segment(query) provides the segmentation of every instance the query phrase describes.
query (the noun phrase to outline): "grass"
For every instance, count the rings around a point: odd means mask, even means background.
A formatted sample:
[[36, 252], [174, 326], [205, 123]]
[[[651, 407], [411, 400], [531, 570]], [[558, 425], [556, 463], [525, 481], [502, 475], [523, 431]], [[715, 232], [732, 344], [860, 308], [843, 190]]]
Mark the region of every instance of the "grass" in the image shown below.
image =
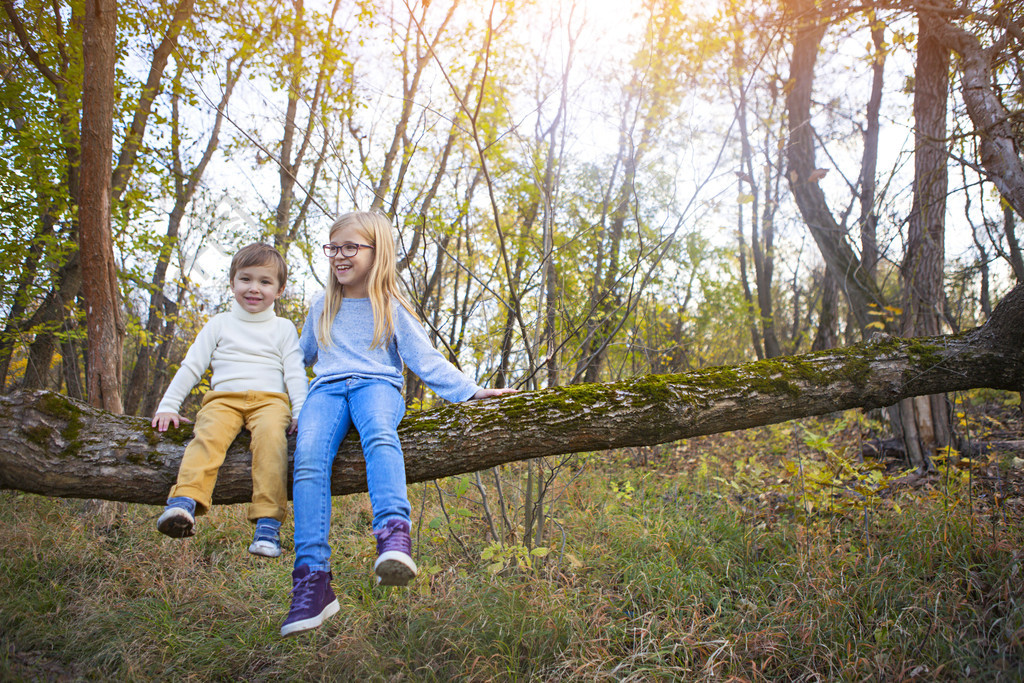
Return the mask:
[[[413, 486], [413, 509], [424, 508], [417, 553], [424, 572], [408, 590], [374, 587], [367, 497], [336, 498], [332, 534], [334, 585], [342, 610], [318, 631], [289, 639], [277, 635], [288, 606], [290, 554], [272, 561], [246, 553], [251, 531], [241, 506], [219, 507], [200, 520], [198, 536], [179, 542], [155, 533], [155, 506], [108, 506], [0, 491], [0, 680], [474, 680], [656, 681], [661, 680], [1019, 680], [1024, 677], [1024, 580], [1020, 497], [1006, 459], [980, 463], [965, 482], [963, 471], [873, 498], [870, 510], [848, 505], [809, 516], [781, 460], [823, 461], [800, 430], [790, 425], [686, 442], [672, 447], [591, 455], [583, 472], [566, 484], [555, 510], [550, 554], [534, 569], [487, 572], [485, 525], [472, 515], [435, 529], [425, 523], [439, 514], [434, 485]], [[1000, 464], [1005, 503], [997, 509], [985, 490], [983, 470]], [[814, 423], [808, 428], [835, 434], [829, 444], [848, 455], [857, 438], [828, 424]], [[466, 486], [445, 485], [465, 499], [463, 507], [474, 510]]]

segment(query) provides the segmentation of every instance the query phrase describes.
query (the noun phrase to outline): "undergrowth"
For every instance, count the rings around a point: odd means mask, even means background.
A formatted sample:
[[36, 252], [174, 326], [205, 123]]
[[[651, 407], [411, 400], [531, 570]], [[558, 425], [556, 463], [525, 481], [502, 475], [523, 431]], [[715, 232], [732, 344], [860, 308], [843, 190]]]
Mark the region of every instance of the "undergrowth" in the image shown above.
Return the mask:
[[581, 455], [553, 513], [546, 546], [537, 553], [505, 538], [498, 544], [471, 513], [442, 526], [433, 483], [410, 487], [418, 531], [414, 541], [421, 575], [409, 589], [375, 588], [367, 496], [335, 498], [332, 534], [334, 585], [342, 610], [316, 632], [282, 640], [277, 633], [290, 599], [290, 551], [277, 561], [253, 557], [245, 551], [251, 531], [241, 506], [218, 507], [199, 521], [197, 537], [181, 541], [164, 538], [154, 530], [158, 508], [51, 499], [0, 491], [0, 678], [7, 680], [494, 680], [1020, 680], [1024, 675], [1024, 583], [1019, 476], [1012, 455], [963, 458], [950, 455], [929, 478], [913, 478], [896, 465], [860, 459], [866, 425], [851, 413], [648, 449]]

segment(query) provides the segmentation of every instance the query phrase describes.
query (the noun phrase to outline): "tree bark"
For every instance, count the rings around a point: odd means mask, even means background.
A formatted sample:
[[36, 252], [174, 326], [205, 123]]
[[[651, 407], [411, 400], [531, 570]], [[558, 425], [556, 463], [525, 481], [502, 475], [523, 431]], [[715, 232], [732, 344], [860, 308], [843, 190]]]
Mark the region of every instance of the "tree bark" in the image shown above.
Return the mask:
[[111, 233], [111, 176], [115, 56], [116, 0], [87, 0], [83, 36], [83, 93], [81, 149], [81, 179], [79, 203], [81, 269], [83, 290], [87, 308], [88, 352], [88, 394], [90, 402], [111, 412], [122, 412], [121, 369], [124, 329]]
[[993, 61], [999, 54], [1000, 41], [986, 49], [976, 36], [963, 29], [948, 22], [939, 13], [921, 12], [922, 18], [927, 17], [936, 36], [947, 47], [957, 52], [960, 57], [958, 67], [961, 74], [961, 92], [968, 115], [976, 127], [982, 167], [1007, 203], [1011, 205], [1018, 215], [1024, 216], [1024, 164], [1016, 144], [1013, 128], [1013, 119], [996, 89], [992, 77]]
[[[503, 463], [551, 455], [659, 443], [780, 422], [857, 407], [868, 409], [891, 405], [905, 398], [980, 387], [1019, 391], [1024, 385], [1024, 284], [1007, 295], [984, 326], [960, 335], [907, 339], [887, 337], [846, 348], [682, 374], [646, 376], [612, 383], [565, 386], [444, 407], [406, 417], [398, 431], [404, 446], [408, 481], [416, 482], [486, 469]], [[41, 391], [16, 393], [0, 397], [0, 487], [47, 495], [162, 504], [173, 482], [191, 429], [188, 425], [159, 434], [145, 418], [111, 414], [57, 394]], [[214, 503], [248, 502], [251, 492], [247, 434], [243, 432], [228, 452], [214, 495]], [[334, 495], [366, 491], [365, 469], [357, 437], [351, 433], [339, 450], [331, 479]]]
[[[937, 335], [940, 330], [940, 314], [943, 298], [944, 233], [948, 179], [946, 129], [949, 51], [937, 38], [934, 18], [922, 13], [919, 19], [917, 60], [915, 69], [914, 116], [915, 125], [914, 186], [913, 204], [908, 220], [908, 234], [904, 261], [901, 268], [904, 306], [902, 332], [907, 337]], [[931, 468], [930, 456], [950, 443], [949, 412], [945, 396], [918, 396], [900, 403], [900, 412], [905, 444], [911, 464], [919, 468]]]
[[787, 5], [797, 26], [794, 32], [790, 76], [786, 101], [790, 139], [787, 149], [788, 179], [798, 208], [828, 267], [846, 298], [861, 330], [865, 331], [872, 320], [869, 314], [872, 305], [880, 307], [885, 303], [876, 283], [853, 251], [845, 226], [839, 224], [829, 206], [823, 190], [812, 178], [817, 166], [815, 160], [815, 132], [811, 123], [811, 107], [814, 73], [818, 52], [827, 27], [828, 18], [822, 16], [811, 0], [788, 0]]
[[838, 346], [838, 309], [839, 297], [838, 288], [835, 279], [826, 267], [821, 273], [820, 280], [820, 300], [818, 324], [814, 340], [811, 347], [811, 351], [817, 351], [830, 349]]
[[1009, 254], [1008, 260], [1012, 268], [1016, 282], [1024, 282], [1024, 259], [1022, 256], [1020, 246], [1015, 233], [1015, 216], [1012, 207], [1006, 205], [1003, 209], [1004, 217], [1003, 226]]
[[877, 213], [875, 205], [877, 163], [880, 132], [880, 112], [883, 90], [885, 55], [885, 44], [884, 27], [879, 21], [871, 30], [874, 52], [874, 58], [872, 66], [872, 87], [866, 110], [866, 120], [860, 180], [860, 215], [859, 222], [861, 234], [861, 259], [864, 270], [873, 281], [877, 281], [877, 266], [879, 259], [877, 240]]

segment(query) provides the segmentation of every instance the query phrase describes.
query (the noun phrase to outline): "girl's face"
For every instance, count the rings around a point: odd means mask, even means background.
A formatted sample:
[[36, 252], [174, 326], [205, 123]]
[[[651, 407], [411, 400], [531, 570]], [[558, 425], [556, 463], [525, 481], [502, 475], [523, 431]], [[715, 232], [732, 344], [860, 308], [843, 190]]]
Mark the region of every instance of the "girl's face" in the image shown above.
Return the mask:
[[364, 246], [369, 242], [366, 237], [362, 235], [354, 224], [345, 224], [331, 233], [331, 244], [340, 247], [348, 245], [359, 245], [356, 253], [352, 256], [344, 256], [339, 249], [334, 256], [329, 258], [331, 268], [335, 278], [343, 288], [343, 293], [346, 298], [366, 298], [368, 294], [368, 277], [375, 258], [375, 249]]

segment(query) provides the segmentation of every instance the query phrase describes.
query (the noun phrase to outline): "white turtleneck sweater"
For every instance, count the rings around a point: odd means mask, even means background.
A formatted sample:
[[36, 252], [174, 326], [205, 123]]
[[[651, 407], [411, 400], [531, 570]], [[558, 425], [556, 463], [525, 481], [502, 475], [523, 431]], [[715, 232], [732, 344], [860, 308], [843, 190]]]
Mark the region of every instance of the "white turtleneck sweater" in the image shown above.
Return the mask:
[[276, 316], [272, 307], [260, 313], [251, 314], [233, 300], [231, 311], [218, 314], [205, 324], [193, 342], [158, 406], [157, 412], [178, 412], [183, 401], [208, 368], [212, 368], [211, 390], [232, 392], [261, 391], [287, 393], [290, 399], [292, 416], [297, 417], [307, 394], [308, 384], [296, 329], [292, 322]]

